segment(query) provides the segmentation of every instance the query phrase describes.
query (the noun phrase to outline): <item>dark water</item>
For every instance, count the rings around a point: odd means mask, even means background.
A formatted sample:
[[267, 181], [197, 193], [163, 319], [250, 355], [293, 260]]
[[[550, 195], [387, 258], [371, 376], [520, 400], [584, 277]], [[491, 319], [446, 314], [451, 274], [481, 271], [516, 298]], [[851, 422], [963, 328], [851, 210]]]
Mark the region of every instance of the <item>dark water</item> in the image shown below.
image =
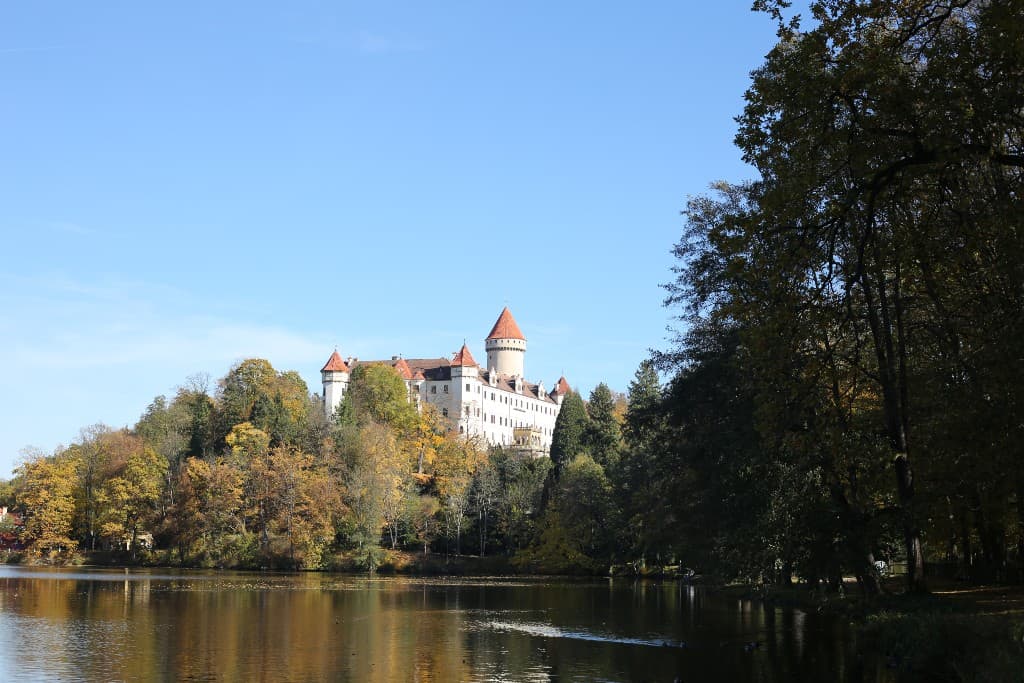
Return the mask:
[[866, 681], [884, 683], [894, 680], [883, 664], [858, 657], [848, 625], [842, 620], [793, 609], [774, 609], [674, 583], [505, 579], [372, 578], [314, 574], [291, 575], [223, 572], [64, 570], [0, 567], [0, 678], [6, 681], [83, 680], [320, 681], [753, 681]]

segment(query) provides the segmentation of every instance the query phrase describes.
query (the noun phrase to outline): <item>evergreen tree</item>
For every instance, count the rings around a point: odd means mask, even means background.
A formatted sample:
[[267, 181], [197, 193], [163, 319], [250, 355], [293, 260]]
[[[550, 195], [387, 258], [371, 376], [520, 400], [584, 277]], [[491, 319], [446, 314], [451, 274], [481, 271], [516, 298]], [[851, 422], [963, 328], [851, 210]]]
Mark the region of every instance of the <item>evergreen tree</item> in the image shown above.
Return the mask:
[[624, 532], [634, 557], [644, 558], [653, 546], [650, 537], [650, 524], [653, 520], [650, 496], [651, 482], [651, 468], [657, 451], [656, 443], [665, 433], [661, 407], [661, 390], [658, 374], [653, 361], [645, 358], [638, 368], [628, 390], [628, 400], [623, 429], [623, 448], [619, 466], [613, 474], [612, 481], [624, 522]]
[[556, 420], [552, 436], [550, 455], [553, 465], [553, 474], [557, 477], [565, 466], [577, 455], [583, 452], [587, 446], [586, 442], [589, 424], [589, 417], [583, 401], [579, 394], [574, 391], [569, 391], [565, 396]]
[[623, 432], [623, 436], [628, 447], [635, 448], [643, 445], [645, 435], [651, 427], [648, 423], [652, 412], [657, 407], [661, 393], [661, 388], [658, 374], [653, 361], [649, 359], [644, 359], [638, 368], [628, 389], [628, 401]]
[[606, 384], [600, 383], [593, 390], [586, 408], [589, 418], [586, 437], [586, 444], [592, 459], [607, 471], [614, 471], [618, 466], [622, 442], [621, 428], [615, 412], [615, 403], [612, 393]]

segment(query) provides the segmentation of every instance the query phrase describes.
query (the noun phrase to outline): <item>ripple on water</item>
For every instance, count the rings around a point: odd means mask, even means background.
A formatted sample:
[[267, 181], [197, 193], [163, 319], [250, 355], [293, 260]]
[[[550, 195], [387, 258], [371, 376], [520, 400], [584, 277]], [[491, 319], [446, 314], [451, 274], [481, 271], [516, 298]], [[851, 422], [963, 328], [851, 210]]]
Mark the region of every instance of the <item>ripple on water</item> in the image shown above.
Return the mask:
[[654, 647], [685, 647], [681, 642], [657, 638], [653, 639], [625, 637], [583, 630], [573, 630], [560, 628], [549, 623], [537, 622], [519, 622], [495, 620], [477, 621], [474, 625], [480, 629], [488, 629], [503, 632], [517, 632], [539, 637], [550, 638], [561, 638], [588, 641]]

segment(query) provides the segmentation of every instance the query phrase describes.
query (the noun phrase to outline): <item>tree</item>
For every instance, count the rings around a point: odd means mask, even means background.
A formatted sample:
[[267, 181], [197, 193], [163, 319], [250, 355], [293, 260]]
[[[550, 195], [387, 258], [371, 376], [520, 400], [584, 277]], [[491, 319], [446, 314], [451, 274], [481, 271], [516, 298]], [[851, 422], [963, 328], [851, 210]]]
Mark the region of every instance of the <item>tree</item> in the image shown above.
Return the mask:
[[499, 473], [500, 489], [497, 510], [499, 514], [498, 527], [505, 537], [506, 552], [510, 554], [526, 546], [533, 537], [534, 524], [541, 511], [541, 498], [546, 482], [550, 481], [549, 474], [553, 466], [551, 460], [546, 458], [529, 458], [499, 447], [493, 447], [491, 455]]
[[151, 448], [139, 441], [136, 449], [129, 453], [122, 467], [113, 472], [103, 481], [98, 496], [101, 512], [99, 519], [101, 535], [117, 546], [124, 544], [135, 554], [140, 530], [150, 526], [156, 519], [167, 462]]
[[434, 470], [434, 480], [438, 493], [449, 538], [453, 530], [456, 542], [455, 553], [461, 555], [461, 539], [463, 523], [471, 504], [474, 476], [482, 464], [486, 460], [486, 456], [473, 439], [452, 435], [443, 441], [437, 451], [437, 457]]
[[233, 426], [250, 420], [255, 406], [260, 397], [272, 394], [272, 387], [277, 374], [272, 365], [266, 359], [247, 359], [238, 363], [230, 369], [226, 376], [220, 380], [218, 391], [220, 426], [220, 432], [226, 436]]
[[288, 564], [294, 568], [317, 568], [321, 564], [323, 553], [333, 536], [335, 516], [344, 512], [339, 494], [326, 470], [315, 465], [313, 457], [294, 448], [282, 445], [275, 448], [270, 457], [271, 477], [274, 483], [275, 499], [273, 529], [287, 546]]
[[638, 367], [628, 389], [626, 411], [623, 432], [627, 447], [636, 447], [642, 445], [645, 436], [649, 430], [648, 417], [652, 410], [656, 408], [661, 396], [661, 389], [659, 377], [653, 361], [646, 358]]
[[398, 372], [389, 365], [375, 363], [359, 365], [352, 371], [349, 386], [338, 412], [338, 420], [364, 424], [371, 421], [390, 426], [401, 432], [412, 429], [418, 420], [416, 408], [409, 400], [407, 387]]
[[556, 478], [563, 468], [577, 455], [583, 452], [587, 445], [586, 441], [589, 425], [589, 418], [582, 398], [574, 391], [569, 391], [565, 395], [554, 426], [550, 451], [550, 456], [553, 466], [553, 472]]
[[470, 505], [476, 516], [477, 530], [479, 538], [479, 553], [481, 557], [485, 556], [490, 526], [491, 516], [497, 512], [502, 489], [501, 477], [493, 453], [483, 460], [475, 472], [470, 491]]
[[[757, 188], [758, 216], [779, 231], [771, 253], [790, 255], [773, 261], [791, 274], [813, 275], [839, 295], [836, 321], [863, 326], [878, 392], [879, 421], [890, 446], [911, 589], [923, 589], [922, 513], [912, 454], [927, 441], [914, 432], [915, 380], [928, 347], [949, 352], [951, 359], [973, 355], [972, 348], [956, 346], [967, 339], [950, 324], [948, 291], [972, 290], [972, 280], [980, 273], [1003, 273], [1019, 284], [1019, 269], [1009, 264], [1020, 252], [1020, 241], [1005, 230], [1020, 218], [1021, 145], [1022, 65], [1019, 26], [1024, 10], [1016, 3], [875, 0], [861, 3], [816, 2], [811, 5], [817, 25], [801, 32], [798, 24], [780, 26], [781, 42], [755, 74], [737, 138], [747, 160], [759, 170], [764, 180]], [[948, 267], [940, 257], [950, 244], [961, 244], [971, 256]], [[975, 251], [973, 235], [990, 237], [986, 248]], [[989, 320], [976, 320], [979, 328], [994, 333]], [[779, 13], [783, 3], [765, 2], [768, 9]], [[987, 205], [1000, 207], [998, 218]], [[961, 362], [957, 372], [971, 371]]]
[[610, 389], [602, 382], [595, 387], [586, 406], [589, 419], [585, 441], [591, 457], [606, 470], [613, 470], [618, 466], [622, 442], [621, 428], [616, 411], [615, 399]]
[[206, 457], [213, 453], [215, 437], [214, 431], [215, 403], [206, 391], [206, 379], [203, 375], [191, 379], [186, 386], [179, 389], [175, 398], [175, 404], [182, 406], [189, 416], [187, 453], [194, 457]]
[[231, 464], [244, 474], [244, 500], [250, 505], [246, 517], [249, 528], [257, 533], [260, 545], [264, 552], [268, 552], [270, 541], [270, 525], [275, 512], [277, 498], [276, 483], [271, 462], [270, 436], [247, 421], [234, 426], [225, 439], [231, 455]]
[[639, 556], [642, 562], [652, 546], [648, 528], [657, 521], [650, 518], [652, 474], [652, 465], [659, 451], [656, 445], [659, 436], [665, 432], [660, 409], [661, 389], [658, 374], [652, 360], [648, 359], [641, 362], [628, 389], [627, 405], [623, 422], [623, 453], [618, 470], [613, 476], [613, 483], [633, 556]]
[[79, 464], [73, 456], [50, 458], [36, 453], [16, 469], [16, 473], [21, 479], [21, 487], [18, 497], [19, 504], [25, 509], [25, 520], [22, 538], [31, 554], [64, 557], [73, 553], [78, 544], [71, 536], [75, 505], [74, 498], [75, 475]]
[[564, 470], [560, 479], [559, 511], [569, 536], [583, 554], [592, 559], [607, 561], [611, 559], [615, 545], [616, 533], [619, 527], [618, 514], [613, 498], [611, 485], [605, 474], [604, 468], [587, 454], [582, 454], [574, 458]]
[[[753, 76], [736, 142], [760, 176], [756, 182], [719, 187], [720, 197], [695, 199], [687, 206], [687, 232], [675, 251], [681, 260], [667, 303], [684, 305], [697, 335], [732, 327], [740, 335], [739, 360], [749, 380], [765, 458], [760, 483], [781, 482], [764, 514], [771, 527], [794, 515], [772, 512], [779, 501], [808, 521], [819, 503], [835, 510], [849, 565], [870, 586], [870, 572], [861, 571], [895, 520], [901, 529], [910, 590], [924, 590], [922, 533], [930, 512], [953, 500], [980, 500], [979, 490], [1000, 501], [994, 516], [1006, 520], [1012, 478], [1020, 459], [1004, 458], [987, 444], [1010, 444], [1021, 434], [1007, 411], [996, 410], [998, 428], [975, 431], [964, 407], [995, 390], [1003, 406], [1020, 405], [1017, 390], [995, 378], [1007, 375], [989, 351], [1008, 353], [1020, 335], [1021, 271], [1021, 134], [1024, 73], [1019, 27], [1024, 11], [1017, 3], [900, 1], [812, 2], [813, 29], [783, 19], [787, 2], [759, 0], [754, 5], [778, 18], [780, 42]], [[1004, 524], [976, 504], [971, 512], [993, 562], [1000, 564]], [[804, 481], [820, 481], [815, 505], [803, 510], [788, 495]], [[685, 370], [700, 342], [682, 344], [676, 356]], [[829, 529], [796, 528], [777, 538], [806, 534], [824, 538]], [[967, 441], [941, 428], [953, 421], [969, 427]], [[972, 473], [949, 486], [943, 481], [973, 460]], [[888, 487], [876, 476], [884, 464], [890, 468]], [[971, 534], [961, 533], [960, 544], [967, 549]]]
[[407, 495], [404, 502], [406, 507], [404, 515], [409, 528], [409, 536], [412, 541], [422, 545], [424, 554], [428, 553], [431, 541], [435, 538], [438, 526], [437, 517], [440, 511], [440, 505], [437, 499], [433, 496], [421, 494], [422, 495]]
[[369, 420], [358, 431], [345, 455], [342, 475], [345, 489], [344, 501], [349, 505], [345, 519], [349, 529], [348, 536], [369, 569], [373, 570], [378, 560], [382, 529], [386, 528], [392, 547], [396, 547], [402, 522], [403, 502], [407, 492], [412, 488], [412, 473], [408, 468], [395, 431], [387, 426]]
[[196, 458], [187, 458], [180, 472], [178, 486], [180, 494], [175, 507], [176, 529], [179, 555], [183, 563], [197, 548], [207, 561], [219, 565], [229, 538], [244, 531], [243, 506], [243, 489], [244, 477], [241, 471], [227, 463], [221, 461], [212, 463]]

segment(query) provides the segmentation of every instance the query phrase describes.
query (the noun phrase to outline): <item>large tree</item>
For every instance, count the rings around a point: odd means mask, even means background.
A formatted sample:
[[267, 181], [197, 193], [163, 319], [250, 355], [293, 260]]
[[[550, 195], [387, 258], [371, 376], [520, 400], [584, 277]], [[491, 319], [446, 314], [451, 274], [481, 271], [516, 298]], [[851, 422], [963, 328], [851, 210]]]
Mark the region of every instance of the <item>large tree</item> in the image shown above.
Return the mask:
[[[1019, 476], [1021, 459], [999, 455], [1019, 447], [1019, 382], [998, 379], [1020, 371], [991, 354], [1018, 356], [1022, 296], [1021, 241], [1024, 98], [1024, 7], [1015, 2], [881, 0], [812, 2], [813, 28], [784, 19], [787, 2], [760, 0], [754, 5], [778, 17], [780, 41], [754, 75], [736, 140], [760, 178], [754, 183], [723, 188], [721, 199], [693, 201], [688, 210], [689, 232], [676, 251], [683, 260], [668, 302], [688, 304], [692, 317], [738, 325], [758, 403], [758, 423], [769, 444], [816, 468], [843, 521], [847, 546], [867, 563], [889, 518], [901, 527], [910, 589], [924, 589], [922, 529], [944, 486], [949, 500], [979, 501], [981, 490], [1008, 502], [1009, 490], [993, 484]], [[951, 416], [970, 415], [969, 403], [999, 394], [994, 433], [973, 430], [974, 440], [936, 439]], [[941, 480], [950, 473], [963, 470], [971, 461], [992, 463], [952, 488]], [[886, 462], [891, 468], [891, 498], [873, 474]], [[995, 548], [1001, 532], [990, 532], [989, 514], [978, 531]]]
[[595, 387], [586, 406], [589, 420], [586, 438], [589, 453], [595, 462], [607, 470], [614, 470], [618, 465], [622, 443], [621, 427], [616, 412], [615, 398], [607, 385], [602, 382]]
[[550, 451], [550, 457], [553, 464], [553, 473], [557, 476], [561, 471], [573, 458], [586, 450], [588, 429], [590, 420], [583, 400], [577, 392], [569, 390], [564, 397], [554, 426]]
[[387, 364], [379, 363], [360, 364], [352, 371], [349, 386], [337, 413], [337, 421], [344, 423], [357, 423], [361, 425], [371, 421], [390, 426], [400, 431], [412, 430], [416, 425], [418, 416], [416, 408], [409, 400], [408, 388], [396, 370]]
[[21, 485], [17, 498], [26, 513], [22, 538], [31, 554], [38, 556], [43, 555], [68, 556], [77, 548], [77, 542], [71, 536], [75, 504], [74, 499], [75, 474], [79, 464], [73, 455], [51, 458], [38, 454], [34, 454], [15, 470]]

